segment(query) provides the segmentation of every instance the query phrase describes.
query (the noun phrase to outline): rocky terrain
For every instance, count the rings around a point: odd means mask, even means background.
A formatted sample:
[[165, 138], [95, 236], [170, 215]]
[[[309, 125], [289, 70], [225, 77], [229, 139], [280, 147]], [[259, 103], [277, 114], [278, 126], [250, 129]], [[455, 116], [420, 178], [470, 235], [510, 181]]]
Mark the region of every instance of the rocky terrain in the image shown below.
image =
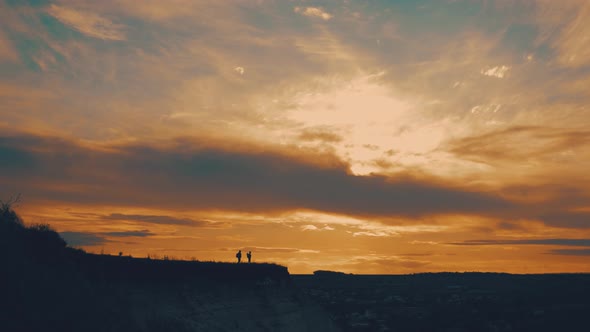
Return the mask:
[[342, 331], [544, 331], [584, 331], [588, 329], [587, 313], [590, 306], [590, 274], [567, 274], [517, 275], [493, 273], [439, 273], [407, 275], [349, 275], [325, 272], [314, 275], [299, 275], [292, 276], [295, 283], [314, 300], [322, 305]]

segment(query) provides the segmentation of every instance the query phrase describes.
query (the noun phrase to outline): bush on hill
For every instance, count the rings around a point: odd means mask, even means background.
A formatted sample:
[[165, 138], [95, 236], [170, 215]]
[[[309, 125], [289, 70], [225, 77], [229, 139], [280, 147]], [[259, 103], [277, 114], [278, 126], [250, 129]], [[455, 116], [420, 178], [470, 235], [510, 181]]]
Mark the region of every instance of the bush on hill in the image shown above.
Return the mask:
[[35, 257], [39, 257], [60, 256], [60, 253], [66, 248], [67, 244], [60, 235], [47, 224], [36, 224], [26, 227], [21, 217], [11, 208], [19, 201], [19, 196], [6, 201], [0, 201], [0, 239], [1, 255], [19, 256], [21, 254], [26, 254]]
[[16, 213], [11, 207], [15, 204], [19, 202], [20, 196], [15, 197], [17, 198], [10, 198], [7, 202], [0, 200], [0, 227], [20, 228], [24, 228], [23, 221]]

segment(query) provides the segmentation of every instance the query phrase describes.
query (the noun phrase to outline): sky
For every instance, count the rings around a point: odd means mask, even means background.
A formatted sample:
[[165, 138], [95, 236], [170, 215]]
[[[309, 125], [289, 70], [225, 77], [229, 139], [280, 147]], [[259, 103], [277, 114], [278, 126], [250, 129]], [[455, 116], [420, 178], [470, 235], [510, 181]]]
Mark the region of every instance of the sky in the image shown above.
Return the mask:
[[590, 272], [590, 20], [590, 2], [583, 0], [335, 0], [319, 1], [257, 0], [200, 1], [196, 0], [74, 0], [37, 1], [0, 0], [0, 200], [22, 193], [16, 209], [28, 224], [45, 223], [59, 231], [69, 244], [90, 252], [158, 258], [234, 261], [236, 250], [253, 251], [253, 261], [285, 264], [291, 273], [333, 270], [359, 274], [394, 274], [447, 271], [488, 271], [518, 273]]

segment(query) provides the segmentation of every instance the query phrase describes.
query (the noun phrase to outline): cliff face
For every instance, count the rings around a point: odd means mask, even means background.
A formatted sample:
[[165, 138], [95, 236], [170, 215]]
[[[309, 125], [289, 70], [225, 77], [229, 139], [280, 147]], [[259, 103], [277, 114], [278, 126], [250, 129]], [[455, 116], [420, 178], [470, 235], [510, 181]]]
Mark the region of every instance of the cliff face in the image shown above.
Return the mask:
[[272, 264], [242, 264], [153, 260], [88, 254], [67, 247], [58, 234], [47, 228], [33, 229], [0, 220], [0, 261], [2, 265], [0, 276], [0, 331], [143, 331], [335, 331], [334, 326], [326, 314], [295, 287], [286, 268]]
[[208, 279], [196, 279], [192, 281], [172, 282], [135, 282], [88, 278], [82, 274], [75, 275], [76, 270], [69, 270], [70, 275], [65, 275], [51, 267], [43, 266], [30, 273], [12, 278], [15, 285], [12, 292], [3, 292], [2, 305], [0, 316], [0, 331], [34, 331], [38, 330], [73, 331], [175, 331], [179, 332], [188, 331], [336, 331], [334, 325], [320, 307], [313, 303], [288, 280], [281, 283], [270, 279], [249, 283], [237, 283], [219, 282]]
[[306, 331], [336, 331], [335, 327], [323, 311], [297, 291], [292, 285], [264, 284], [243, 288], [236, 285], [194, 285], [183, 284], [152, 286], [122, 285], [111, 293], [113, 299], [119, 303], [122, 310], [129, 309], [127, 326], [140, 331]]

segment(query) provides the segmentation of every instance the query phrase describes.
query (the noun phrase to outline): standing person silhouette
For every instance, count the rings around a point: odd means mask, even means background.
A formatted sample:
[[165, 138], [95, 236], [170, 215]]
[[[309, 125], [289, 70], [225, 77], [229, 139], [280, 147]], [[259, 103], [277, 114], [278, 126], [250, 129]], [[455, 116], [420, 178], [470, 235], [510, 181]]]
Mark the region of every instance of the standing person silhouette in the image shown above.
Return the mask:
[[252, 255], [250, 250], [247, 254], [248, 263], [252, 262], [251, 261]]
[[241, 261], [242, 254], [240, 249], [236, 254], [237, 262], [238, 263], [242, 262]]

